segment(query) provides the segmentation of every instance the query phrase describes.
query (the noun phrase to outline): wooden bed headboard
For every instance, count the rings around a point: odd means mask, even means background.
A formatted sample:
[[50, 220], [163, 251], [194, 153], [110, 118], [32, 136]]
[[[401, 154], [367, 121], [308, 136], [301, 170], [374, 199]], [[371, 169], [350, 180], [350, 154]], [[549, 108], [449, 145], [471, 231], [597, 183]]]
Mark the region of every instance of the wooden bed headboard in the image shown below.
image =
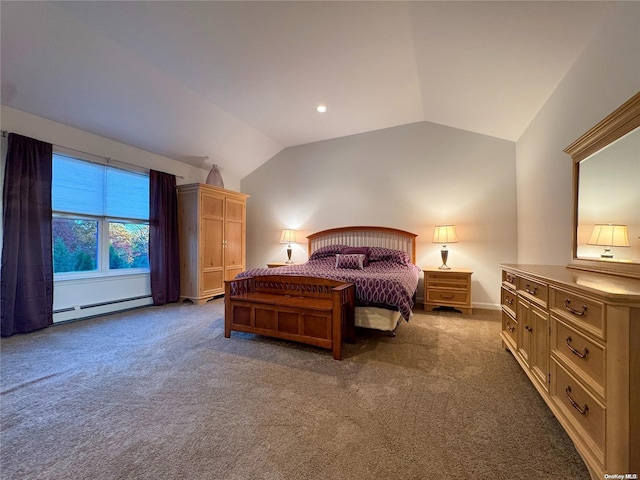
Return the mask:
[[416, 257], [416, 240], [417, 235], [409, 232], [397, 229], [384, 227], [350, 226], [324, 230], [307, 236], [308, 242], [308, 253], [309, 257], [316, 249], [329, 245], [346, 245], [354, 247], [366, 246], [371, 247], [383, 247], [403, 251], [409, 254], [412, 263], [415, 263]]

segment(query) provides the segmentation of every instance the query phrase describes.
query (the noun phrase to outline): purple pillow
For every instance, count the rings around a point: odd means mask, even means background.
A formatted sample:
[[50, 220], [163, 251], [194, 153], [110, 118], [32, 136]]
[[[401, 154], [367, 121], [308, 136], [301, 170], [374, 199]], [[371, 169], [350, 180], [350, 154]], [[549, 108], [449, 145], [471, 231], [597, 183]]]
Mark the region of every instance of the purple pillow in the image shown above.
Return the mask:
[[369, 262], [370, 248], [368, 247], [347, 247], [342, 249], [340, 253], [344, 255], [355, 254], [361, 254], [365, 255], [365, 259], [363, 263], [364, 267], [368, 266]]
[[370, 252], [370, 262], [379, 261], [390, 261], [404, 265], [411, 265], [409, 254], [405, 252], [387, 248], [381, 247], [371, 247]]
[[313, 252], [309, 258], [311, 260], [332, 256], [336, 254], [341, 253], [342, 250], [348, 247], [345, 245], [330, 245], [319, 248]]
[[351, 269], [358, 270], [362, 270], [364, 267], [363, 263], [365, 258], [365, 254], [346, 254], [348, 255], [340, 254], [336, 254], [336, 268]]

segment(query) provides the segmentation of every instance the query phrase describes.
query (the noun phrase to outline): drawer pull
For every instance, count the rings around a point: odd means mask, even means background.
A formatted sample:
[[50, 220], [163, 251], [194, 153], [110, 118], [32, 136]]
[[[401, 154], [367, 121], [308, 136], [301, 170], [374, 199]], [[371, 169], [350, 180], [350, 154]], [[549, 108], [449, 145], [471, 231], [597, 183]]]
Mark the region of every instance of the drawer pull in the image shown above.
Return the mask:
[[569, 348], [572, 353], [581, 358], [584, 359], [587, 357], [588, 353], [588, 349], [585, 347], [582, 352], [579, 351], [574, 348], [571, 344], [572, 339], [569, 335], [566, 339], [566, 343], [568, 348]]
[[588, 412], [588, 405], [586, 404], [581, 408], [573, 399], [570, 394], [571, 392], [571, 387], [567, 386], [565, 390], [566, 395], [570, 402], [573, 407], [582, 415], [586, 415]]
[[455, 297], [452, 295], [440, 295], [440, 298], [444, 300], [453, 300]]
[[509, 332], [513, 332], [515, 331], [515, 327], [511, 326], [511, 325], [509, 321], [506, 325], [506, 327]]
[[524, 325], [526, 326], [524, 327], [527, 331], [532, 332], [533, 330], [533, 328], [528, 325]]
[[526, 284], [525, 287], [525, 291], [530, 294], [533, 295], [537, 295], [537, 291], [538, 291], [537, 287], [534, 287], [532, 290], [529, 285], [530, 284]]
[[513, 304], [513, 298], [509, 297], [505, 297], [505, 302], [511, 305]]
[[569, 306], [571, 302], [571, 300], [567, 298], [564, 303], [565, 309], [569, 311], [571, 313], [578, 316], [583, 316], [587, 311], [587, 306], [585, 305], [582, 306], [582, 310], [580, 311], [574, 309]]

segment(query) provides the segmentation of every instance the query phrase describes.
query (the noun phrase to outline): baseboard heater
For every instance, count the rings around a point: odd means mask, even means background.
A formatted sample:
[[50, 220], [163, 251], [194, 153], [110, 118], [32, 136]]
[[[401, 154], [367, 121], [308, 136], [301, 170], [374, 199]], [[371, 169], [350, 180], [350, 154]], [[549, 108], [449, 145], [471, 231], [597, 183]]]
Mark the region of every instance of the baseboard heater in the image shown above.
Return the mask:
[[153, 301], [152, 296], [148, 295], [110, 301], [106, 302], [82, 305], [76, 305], [72, 307], [57, 309], [53, 311], [53, 319], [54, 323], [87, 318], [137, 308], [144, 306], [152, 305]]

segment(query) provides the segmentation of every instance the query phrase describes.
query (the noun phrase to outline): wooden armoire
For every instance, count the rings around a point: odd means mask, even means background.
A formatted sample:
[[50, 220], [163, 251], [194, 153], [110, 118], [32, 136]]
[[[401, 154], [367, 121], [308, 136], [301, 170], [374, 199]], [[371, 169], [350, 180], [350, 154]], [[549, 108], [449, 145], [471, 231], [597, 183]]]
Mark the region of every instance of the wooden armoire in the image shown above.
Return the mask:
[[217, 295], [224, 294], [224, 281], [233, 279], [237, 274], [245, 269], [246, 243], [246, 201], [248, 195], [204, 184], [191, 184], [177, 186], [180, 257], [181, 300], [188, 299], [197, 304], [202, 304]]

